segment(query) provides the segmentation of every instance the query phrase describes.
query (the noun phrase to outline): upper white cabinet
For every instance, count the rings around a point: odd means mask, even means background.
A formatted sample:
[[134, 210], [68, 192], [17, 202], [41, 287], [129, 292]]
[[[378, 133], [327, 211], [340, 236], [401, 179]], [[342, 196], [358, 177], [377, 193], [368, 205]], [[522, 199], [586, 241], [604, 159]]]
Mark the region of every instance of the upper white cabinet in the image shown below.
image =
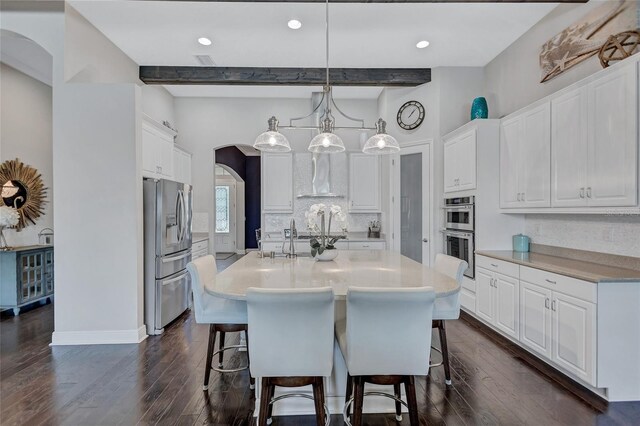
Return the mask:
[[191, 176], [191, 155], [185, 151], [177, 147], [174, 147], [173, 154], [174, 174], [173, 179], [178, 182], [182, 183], [191, 184], [192, 179]]
[[261, 155], [262, 167], [262, 210], [266, 212], [281, 213], [289, 213], [293, 212], [293, 156], [289, 153], [265, 153]]
[[634, 206], [637, 202], [637, 161], [638, 137], [637, 132], [638, 118], [637, 99], [638, 93], [636, 63], [621, 68], [590, 83], [588, 87], [588, 156], [587, 197], [589, 206]]
[[552, 99], [552, 205], [556, 207], [594, 206], [600, 207], [633, 206], [637, 204], [637, 138], [636, 131], [638, 110], [636, 102], [637, 82], [634, 63], [595, 80], [584, 86], [573, 89]]
[[525, 208], [550, 207], [550, 125], [551, 121], [549, 101], [544, 101], [514, 115], [504, 120], [501, 126], [500, 157], [500, 204], [502, 208]]
[[358, 153], [349, 153], [349, 197], [348, 208], [349, 212], [358, 213], [377, 213], [381, 211], [381, 189], [380, 156]]
[[173, 167], [173, 153], [175, 132], [159, 124], [146, 116], [142, 123], [142, 174], [146, 177], [172, 179], [174, 174]]
[[444, 140], [444, 192], [447, 193], [459, 191], [476, 189], [476, 149], [477, 133], [475, 128], [472, 129]]

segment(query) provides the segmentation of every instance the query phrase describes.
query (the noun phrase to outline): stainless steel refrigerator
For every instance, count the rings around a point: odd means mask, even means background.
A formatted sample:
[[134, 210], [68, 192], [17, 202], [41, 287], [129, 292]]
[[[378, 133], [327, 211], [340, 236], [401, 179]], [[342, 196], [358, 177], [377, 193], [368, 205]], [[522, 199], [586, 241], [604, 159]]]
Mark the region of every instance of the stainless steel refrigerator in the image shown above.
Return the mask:
[[190, 279], [186, 266], [191, 259], [192, 237], [191, 233], [192, 203], [191, 186], [189, 185], [162, 179], [158, 180], [145, 178], [143, 183], [144, 197], [144, 270], [145, 292], [145, 321], [148, 335], [162, 334], [165, 326], [182, 314], [189, 307]]

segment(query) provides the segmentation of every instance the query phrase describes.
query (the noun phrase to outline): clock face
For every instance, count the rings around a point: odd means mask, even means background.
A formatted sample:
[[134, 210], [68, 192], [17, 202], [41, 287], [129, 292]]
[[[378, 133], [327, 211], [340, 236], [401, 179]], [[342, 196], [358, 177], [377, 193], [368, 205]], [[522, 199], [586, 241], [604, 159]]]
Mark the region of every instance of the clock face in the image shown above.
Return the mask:
[[400, 107], [397, 116], [397, 122], [400, 127], [406, 130], [411, 130], [415, 129], [421, 125], [424, 120], [425, 116], [425, 110], [422, 104], [416, 101], [408, 101]]

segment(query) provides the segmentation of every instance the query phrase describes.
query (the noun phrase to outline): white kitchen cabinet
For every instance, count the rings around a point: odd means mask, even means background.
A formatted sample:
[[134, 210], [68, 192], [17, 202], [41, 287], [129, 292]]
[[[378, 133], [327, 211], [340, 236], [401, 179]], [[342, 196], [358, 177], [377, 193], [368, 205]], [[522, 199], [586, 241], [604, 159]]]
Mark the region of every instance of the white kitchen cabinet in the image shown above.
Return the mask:
[[359, 153], [349, 153], [349, 193], [348, 208], [349, 212], [358, 213], [379, 213], [381, 210], [381, 188], [380, 157], [376, 155], [372, 155]]
[[289, 153], [265, 153], [261, 156], [262, 164], [262, 209], [264, 212], [277, 213], [293, 213], [293, 156]]
[[587, 198], [589, 206], [633, 206], [637, 204], [637, 186], [638, 112], [637, 100], [638, 92], [638, 85], [635, 62], [591, 82], [588, 86], [588, 160]]
[[174, 147], [173, 154], [174, 173], [173, 180], [182, 183], [191, 184], [191, 154], [188, 153], [177, 147]]
[[565, 207], [586, 206], [587, 202], [586, 194], [587, 180], [587, 87], [580, 87], [553, 99], [551, 103], [552, 118], [551, 123], [551, 145], [552, 149], [551, 182], [551, 204], [555, 207]]
[[386, 245], [384, 241], [365, 241], [361, 242], [353, 241], [349, 241], [348, 246], [349, 250], [385, 250]]
[[174, 144], [173, 140], [175, 133], [161, 125], [152, 121], [152, 119], [145, 117], [142, 124], [142, 173], [145, 177], [173, 179], [173, 152]]
[[551, 359], [551, 317], [549, 313], [552, 297], [552, 293], [549, 289], [524, 281], [520, 281], [520, 341], [525, 345], [547, 358]]
[[537, 104], [504, 120], [501, 126], [500, 157], [500, 208], [533, 208], [550, 206], [550, 104], [548, 100]]
[[504, 333], [517, 339], [519, 334], [519, 280], [515, 278], [487, 270], [483, 268], [476, 268], [476, 314], [487, 322], [499, 329]]
[[208, 255], [209, 251], [209, 238], [192, 243], [192, 261], [204, 256]]
[[595, 305], [577, 298], [557, 292], [553, 292], [553, 298], [551, 303], [552, 341], [552, 353], [551, 360], [570, 372], [589, 383], [595, 385], [595, 320], [596, 314]]
[[455, 136], [450, 139], [444, 141], [444, 169], [445, 183], [444, 192], [447, 193], [459, 191], [476, 189], [476, 156], [477, 134], [476, 129], [473, 128], [463, 133]]
[[552, 99], [552, 207], [606, 207], [633, 206], [637, 204], [637, 108], [636, 104], [637, 82], [635, 75], [635, 63], [593, 81], [587, 85], [578, 87]]
[[[534, 284], [524, 280], [520, 280], [520, 342], [586, 382], [595, 385], [595, 327], [596, 313], [595, 304], [548, 288], [558, 285], [557, 281], [547, 279], [543, 281], [536, 280], [540, 285]], [[589, 286], [589, 283], [582, 283], [583, 286]]]

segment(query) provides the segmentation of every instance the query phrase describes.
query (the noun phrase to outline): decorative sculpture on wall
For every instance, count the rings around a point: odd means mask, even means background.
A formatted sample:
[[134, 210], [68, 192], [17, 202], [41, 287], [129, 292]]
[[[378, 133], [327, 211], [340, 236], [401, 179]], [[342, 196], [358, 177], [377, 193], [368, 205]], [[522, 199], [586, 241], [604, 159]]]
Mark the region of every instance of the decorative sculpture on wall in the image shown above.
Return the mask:
[[0, 194], [0, 206], [5, 205], [16, 208], [20, 214], [20, 219], [16, 226], [17, 230], [21, 230], [30, 223], [35, 224], [36, 219], [44, 213], [43, 207], [46, 202], [45, 198], [47, 188], [45, 188], [40, 173], [34, 168], [21, 162], [19, 159], [5, 161], [0, 166], [0, 183], [2, 186], [2, 190]]
[[570, 68], [598, 53], [603, 44], [607, 42], [609, 36], [623, 31], [634, 30], [637, 25], [637, 2], [631, 1], [618, 0], [606, 2], [594, 9], [582, 19], [564, 30], [545, 43], [542, 47], [539, 59], [542, 72], [541, 83], [550, 80]]
[[625, 31], [615, 35], [611, 35], [606, 42], [602, 46], [598, 54], [602, 67], [605, 68], [609, 66], [611, 62], [619, 61], [625, 59], [634, 53], [640, 42], [640, 30], [634, 31]]

